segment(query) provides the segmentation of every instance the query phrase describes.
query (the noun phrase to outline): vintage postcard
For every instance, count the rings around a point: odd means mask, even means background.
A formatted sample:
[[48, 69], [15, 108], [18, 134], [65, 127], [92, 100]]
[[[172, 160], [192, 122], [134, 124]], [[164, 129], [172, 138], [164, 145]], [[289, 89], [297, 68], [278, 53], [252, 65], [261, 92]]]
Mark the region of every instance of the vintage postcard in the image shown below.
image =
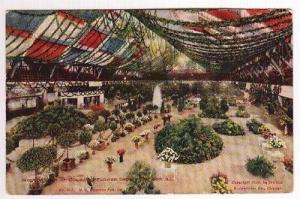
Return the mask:
[[6, 95], [6, 190], [9, 195], [122, 194], [208, 194], [265, 193], [288, 193], [293, 191], [293, 31], [292, 10], [285, 8], [188, 8], [184, 9], [134, 9], [114, 10], [110, 9], [22, 10], [5, 10]]

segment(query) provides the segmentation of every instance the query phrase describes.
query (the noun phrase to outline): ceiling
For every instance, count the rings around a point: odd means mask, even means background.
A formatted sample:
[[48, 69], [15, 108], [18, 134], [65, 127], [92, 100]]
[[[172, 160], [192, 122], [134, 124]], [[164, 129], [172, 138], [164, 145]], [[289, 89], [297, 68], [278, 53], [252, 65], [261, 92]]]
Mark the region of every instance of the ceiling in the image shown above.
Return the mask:
[[28, 11], [14, 10], [6, 12], [6, 51], [8, 80], [19, 79], [18, 70], [27, 70], [32, 75], [36, 69], [49, 72], [49, 78], [55, 77], [57, 72], [76, 73], [78, 78], [82, 74], [88, 74], [96, 76], [101, 79], [105, 73], [108, 79], [115, 75], [122, 75], [131, 74], [137, 77], [147, 74], [166, 74], [183, 71], [189, 71], [232, 74], [242, 80], [254, 80], [262, 77], [266, 78], [279, 76], [282, 82], [291, 81], [292, 63], [292, 12], [286, 9], [171, 9], [169, 10], [66, 10]]

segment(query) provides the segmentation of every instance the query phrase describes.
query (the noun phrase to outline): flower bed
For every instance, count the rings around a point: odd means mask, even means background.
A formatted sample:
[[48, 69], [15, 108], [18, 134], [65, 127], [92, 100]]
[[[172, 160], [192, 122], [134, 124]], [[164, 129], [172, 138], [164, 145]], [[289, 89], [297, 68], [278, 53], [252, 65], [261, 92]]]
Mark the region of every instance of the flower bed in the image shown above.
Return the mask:
[[237, 117], [241, 117], [246, 118], [250, 117], [250, 114], [246, 111], [245, 106], [239, 106], [237, 111], [236, 114]]
[[261, 131], [260, 133], [259, 129], [263, 124], [258, 121], [255, 119], [251, 119], [249, 122], [248, 120], [246, 124], [248, 128], [248, 129], [254, 133], [255, 134], [261, 134]]
[[191, 117], [181, 121], [179, 123], [165, 126], [158, 134], [155, 139], [155, 151], [159, 154], [168, 147], [173, 149], [180, 157], [176, 160], [173, 162], [189, 164], [194, 163], [198, 163], [215, 158], [219, 155], [223, 147], [223, 141], [210, 127], [204, 126], [200, 119], [195, 117]]
[[284, 147], [284, 143], [283, 142], [278, 136], [274, 135], [270, 137], [268, 143], [274, 148], [282, 148]]
[[264, 178], [267, 178], [274, 175], [274, 171], [273, 170], [275, 169], [274, 165], [263, 157], [261, 156], [257, 156], [256, 158], [252, 159], [248, 159], [247, 163], [246, 164], [247, 171], [254, 175], [255, 176], [260, 176]]
[[258, 130], [260, 135], [261, 133], [262, 135], [264, 138], [264, 139], [268, 139], [272, 136], [276, 135], [276, 134], [271, 132], [269, 128], [268, 128], [264, 125], [262, 125]]
[[213, 129], [218, 133], [226, 135], [234, 136], [245, 135], [244, 129], [239, 125], [235, 123], [231, 120], [225, 120], [225, 121], [220, 123], [216, 123], [213, 125]]
[[210, 177], [210, 181], [212, 189], [212, 192], [215, 193], [226, 194], [233, 193], [232, 189], [229, 187], [228, 183], [228, 179], [226, 175], [219, 172], [220, 173], [215, 174]]

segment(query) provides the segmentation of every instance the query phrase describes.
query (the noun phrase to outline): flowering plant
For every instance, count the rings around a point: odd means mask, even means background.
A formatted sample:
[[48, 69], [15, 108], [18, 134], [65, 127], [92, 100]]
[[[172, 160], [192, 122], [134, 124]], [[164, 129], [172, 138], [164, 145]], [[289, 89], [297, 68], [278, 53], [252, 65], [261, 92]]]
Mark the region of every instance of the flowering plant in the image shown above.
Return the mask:
[[141, 141], [141, 137], [139, 136], [133, 136], [132, 138], [132, 142], [137, 143]]
[[268, 143], [274, 148], [281, 148], [285, 145], [283, 145], [283, 141], [278, 137], [275, 135], [271, 135], [273, 136], [269, 137], [269, 139]]
[[91, 148], [94, 148], [98, 146], [99, 145], [99, 141], [95, 140], [92, 140], [89, 144], [88, 146]]
[[293, 173], [293, 160], [289, 158], [284, 158], [283, 163], [285, 167], [286, 170], [292, 173]]
[[79, 150], [75, 152], [75, 157], [76, 157], [81, 160], [87, 158], [87, 151], [85, 150]]
[[220, 173], [215, 174], [210, 177], [210, 180], [212, 188], [212, 192], [215, 193], [219, 193], [223, 194], [227, 193], [231, 193], [233, 192], [231, 188], [229, 187], [228, 183], [228, 179], [226, 175], [219, 172]]
[[266, 139], [270, 138], [272, 136], [277, 134], [271, 132], [269, 128], [268, 129], [265, 125], [261, 125], [263, 126], [259, 127], [258, 132], [259, 130], [259, 134], [263, 134], [261, 135]]
[[105, 158], [104, 162], [107, 164], [111, 164], [115, 162], [116, 161], [114, 157], [113, 156], [109, 156]]
[[179, 158], [179, 155], [171, 148], [168, 147], [166, 148], [158, 155], [158, 159], [162, 160], [160, 161], [173, 162]]
[[118, 155], [121, 156], [125, 154], [126, 152], [126, 150], [124, 149], [118, 149], [117, 152]]

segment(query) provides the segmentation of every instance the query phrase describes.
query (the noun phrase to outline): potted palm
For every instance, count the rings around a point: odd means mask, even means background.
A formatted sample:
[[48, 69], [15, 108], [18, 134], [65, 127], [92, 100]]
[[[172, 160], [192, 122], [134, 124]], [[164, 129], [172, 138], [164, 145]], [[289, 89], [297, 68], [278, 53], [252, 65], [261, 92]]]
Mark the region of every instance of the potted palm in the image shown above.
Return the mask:
[[166, 148], [158, 155], [158, 159], [165, 162], [165, 168], [171, 168], [171, 163], [178, 159], [179, 157], [179, 155], [171, 148], [168, 147]]
[[119, 155], [119, 161], [120, 163], [123, 162], [123, 157], [126, 152], [126, 150], [122, 148], [117, 150], [117, 154]]
[[132, 138], [132, 142], [135, 144], [135, 148], [138, 149], [138, 146], [140, 145], [138, 145], [141, 140], [141, 137], [139, 136], [134, 136]]
[[104, 162], [107, 164], [108, 170], [110, 173], [112, 170], [112, 165], [115, 161], [115, 158], [111, 156], [109, 156], [105, 158]]

